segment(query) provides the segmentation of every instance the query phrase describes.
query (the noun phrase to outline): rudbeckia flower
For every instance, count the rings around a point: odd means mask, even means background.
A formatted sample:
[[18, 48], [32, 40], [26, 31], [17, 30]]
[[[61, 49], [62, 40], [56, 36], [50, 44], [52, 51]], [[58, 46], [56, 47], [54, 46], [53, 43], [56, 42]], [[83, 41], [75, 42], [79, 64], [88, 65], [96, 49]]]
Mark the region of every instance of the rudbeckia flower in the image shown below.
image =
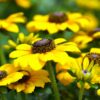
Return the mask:
[[0, 86], [5, 86], [15, 82], [22, 78], [24, 74], [19, 72], [16, 72], [17, 68], [15, 68], [10, 64], [5, 64], [1, 66], [0, 69]]
[[[89, 45], [87, 44], [93, 41], [98, 40], [100, 39], [100, 28], [97, 28], [89, 32], [79, 31], [77, 34], [76, 32], [75, 36], [70, 40], [74, 42], [78, 45], [79, 48], [85, 48]], [[98, 42], [98, 44], [99, 44], [99, 43]]]
[[22, 15], [25, 15], [21, 12], [17, 13], [15, 13], [9, 16], [5, 19], [0, 19], [0, 31], [1, 29], [11, 32], [19, 32], [19, 29], [16, 23], [24, 23], [26, 20], [24, 16]]
[[32, 21], [31, 21], [27, 24], [27, 28], [30, 32], [37, 31], [47, 31], [51, 34], [58, 33], [56, 32], [67, 30], [65, 29], [69, 29], [74, 32], [80, 31], [79, 30], [81, 25], [82, 27], [83, 23], [86, 25], [90, 25], [89, 22], [90, 21], [81, 14], [79, 13], [66, 13], [60, 12], [56, 12], [51, 14], [45, 15], [36, 15], [34, 16]]
[[[89, 53], [86, 54], [81, 56], [82, 57], [76, 58], [78, 59], [70, 58], [69, 63], [68, 61], [65, 65], [61, 66], [63, 65], [59, 64], [58, 65], [56, 68], [57, 74], [59, 75], [61, 73], [65, 74], [65, 75], [60, 76], [58, 77], [57, 75], [58, 80], [59, 80], [62, 81], [60, 82], [64, 84], [63, 82], [63, 80], [62, 80], [59, 79], [62, 77], [62, 79], [66, 79], [64, 81], [65, 82], [67, 85], [67, 79], [71, 78], [70, 79], [71, 81], [74, 76], [75, 80], [80, 81], [78, 82], [82, 81], [85, 82], [84, 88], [88, 89], [92, 86], [90, 85], [93, 84], [99, 83], [100, 85], [100, 53], [96, 52], [96, 49], [98, 50], [98, 49], [96, 48], [92, 48]], [[79, 82], [78, 84], [79, 88], [81, 86]], [[66, 75], [65, 72], [66, 73], [69, 73], [66, 77]], [[99, 50], [99, 52], [100, 50], [99, 48]], [[59, 74], [58, 72], [59, 70]], [[69, 76], [70, 74], [70, 78]]]
[[13, 48], [15, 49], [17, 45], [27, 43], [27, 44], [31, 44], [36, 41], [40, 39], [38, 36], [39, 35], [34, 35], [34, 33], [30, 33], [30, 34], [26, 36], [24, 33], [19, 33], [18, 37], [16, 41], [10, 40], [12, 39], [8, 40], [8, 44], [4, 45], [4, 48], [8, 49]]
[[31, 7], [31, 0], [15, 0], [18, 5], [24, 8], [28, 8]]
[[17, 91], [18, 92], [24, 91], [22, 92], [26, 93], [30, 93], [34, 92], [34, 91], [36, 87], [40, 87], [44, 88], [45, 84], [51, 81], [49, 79], [48, 77], [49, 75], [47, 71], [46, 70], [42, 70], [34, 71], [33, 70], [29, 68], [29, 66], [26, 67], [28, 68], [20, 69], [23, 67], [19, 67], [17, 66], [18, 69], [17, 70], [18, 72], [23, 73], [23, 77], [17, 81], [12, 83], [13, 84], [9, 84], [8, 87], [11, 89], [13, 89]]
[[62, 38], [58, 38], [60, 39], [51, 40], [53, 39], [42, 39], [35, 42], [31, 45], [27, 44], [21, 44], [17, 46], [15, 51], [11, 52], [9, 56], [11, 57], [9, 58], [18, 58], [14, 60], [15, 64], [15, 65], [19, 65], [18, 64], [24, 67], [28, 65], [34, 69], [32, 70], [38, 70], [42, 68], [45, 64], [47, 61], [51, 61], [58, 62], [62, 64], [64, 64], [67, 60], [68, 62], [68, 57], [69, 57], [65, 51], [72, 52], [79, 52], [81, 51], [77, 48], [76, 44], [75, 44], [71, 42], [66, 43], [66, 40]]

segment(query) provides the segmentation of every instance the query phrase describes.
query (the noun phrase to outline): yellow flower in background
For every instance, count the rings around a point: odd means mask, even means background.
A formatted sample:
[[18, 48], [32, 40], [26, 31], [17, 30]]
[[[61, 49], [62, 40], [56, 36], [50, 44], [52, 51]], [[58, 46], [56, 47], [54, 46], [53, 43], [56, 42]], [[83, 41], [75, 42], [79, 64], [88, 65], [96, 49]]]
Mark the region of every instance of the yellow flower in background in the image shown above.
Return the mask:
[[30, 93], [34, 92], [35, 88], [38, 87], [44, 88], [45, 84], [51, 81], [50, 80], [48, 77], [49, 75], [47, 71], [46, 70], [42, 70], [34, 71], [33, 70], [29, 68], [29, 67], [28, 65], [26, 69], [24, 68], [25, 69], [20, 69], [23, 67], [19, 67], [18, 69], [18, 73], [19, 72], [24, 74], [22, 78], [17, 81], [12, 83], [13, 84], [11, 84], [7, 86], [11, 89], [17, 90], [15, 91], [19, 92], [23, 91], [25, 93]]
[[31, 45], [27, 44], [21, 44], [17, 46], [15, 51], [11, 52], [9, 56], [11, 57], [9, 58], [18, 58], [14, 60], [15, 64], [16, 65], [20, 65], [24, 67], [28, 65], [34, 70], [38, 70], [42, 68], [45, 64], [47, 61], [51, 61], [51, 60], [55, 62], [58, 62], [62, 64], [65, 64], [66, 60], [67, 62], [69, 57], [65, 51], [70, 52], [80, 52], [80, 50], [78, 49], [76, 44], [72, 42], [66, 42], [66, 40], [62, 38], [59, 38], [54, 40], [50, 39], [42, 39], [35, 42]]
[[88, 43], [94, 41], [98, 39], [99, 41], [100, 37], [100, 28], [97, 28], [89, 32], [81, 31], [80, 31], [73, 36], [71, 40], [71, 41], [76, 43], [78, 46], [78, 47], [82, 49], [83, 48], [84, 48], [88, 47]]
[[34, 33], [29, 33], [29, 35], [25, 35], [24, 33], [20, 33], [19, 32], [18, 37], [16, 41], [10, 40], [12, 39], [8, 40], [8, 44], [4, 45], [3, 47], [6, 49], [14, 48], [15, 49], [17, 45], [27, 43], [27, 44], [31, 44], [36, 41], [40, 39], [38, 36], [39, 35], [34, 35]]
[[94, 14], [87, 12], [89, 13], [86, 13], [83, 15], [84, 19], [77, 19], [76, 22], [79, 23], [80, 26], [82, 30], [89, 31], [91, 31], [98, 27], [98, 22], [99, 22], [95, 16], [96, 15], [92, 15]]
[[100, 89], [97, 90], [97, 95], [100, 96]]
[[31, 21], [27, 24], [27, 28], [30, 32], [39, 31], [47, 31], [51, 34], [57, 33], [57, 32], [66, 30], [67, 29], [68, 29], [74, 32], [78, 32], [81, 26], [84, 25], [85, 27], [85, 25], [89, 26], [90, 24], [89, 25], [90, 21], [89, 22], [88, 18], [84, 17], [85, 16], [79, 13], [67, 13], [59, 12], [55, 12], [55, 13], [47, 15], [36, 15], [34, 16], [32, 21]]
[[76, 3], [80, 6], [86, 7], [92, 9], [100, 9], [100, 0], [83, 0], [85, 1], [80, 0], [76, 0]]
[[31, 0], [15, 0], [18, 5], [24, 8], [28, 8], [31, 7]]
[[71, 84], [75, 79], [76, 78], [71, 75], [66, 71], [64, 72], [59, 72], [61, 73], [57, 74], [57, 78], [62, 84], [66, 86], [67, 85]]
[[21, 12], [17, 13], [15, 13], [9, 16], [5, 19], [0, 19], [0, 31], [1, 29], [11, 32], [17, 32], [15, 33], [19, 32], [19, 29], [17, 24], [15, 23], [25, 23], [26, 20], [23, 13]]
[[8, 85], [17, 81], [23, 77], [23, 74], [19, 72], [16, 72], [17, 68], [15, 68], [10, 64], [5, 64], [1, 66], [0, 69], [0, 86], [4, 86]]
[[63, 65], [61, 64], [57, 64], [56, 67], [56, 71], [57, 75], [56, 76], [59, 81], [65, 86], [66, 86], [72, 83], [73, 81], [74, 83], [75, 77], [71, 75], [68, 71], [71, 70], [71, 66], [70, 65], [72, 61], [72, 58], [70, 56], [68, 60], [70, 60]]
[[[71, 56], [68, 63], [67, 61], [65, 65], [58, 64], [56, 67], [57, 77], [57, 78], [62, 84], [67, 85], [67, 82], [69, 85], [72, 81], [73, 83], [73, 80], [77, 79], [79, 81], [89, 82], [90, 83], [85, 83], [85, 85], [84, 85], [86, 89], [88, 89], [92, 86], [90, 85], [93, 84], [99, 83], [100, 85], [100, 53], [98, 53], [98, 49], [100, 52], [100, 48], [92, 48], [89, 53], [86, 54], [81, 56], [81, 57], [74, 59], [76, 58], [71, 58]], [[80, 83], [77, 83], [78, 87], [82, 86], [80, 84]], [[72, 73], [74, 74], [71, 74]]]

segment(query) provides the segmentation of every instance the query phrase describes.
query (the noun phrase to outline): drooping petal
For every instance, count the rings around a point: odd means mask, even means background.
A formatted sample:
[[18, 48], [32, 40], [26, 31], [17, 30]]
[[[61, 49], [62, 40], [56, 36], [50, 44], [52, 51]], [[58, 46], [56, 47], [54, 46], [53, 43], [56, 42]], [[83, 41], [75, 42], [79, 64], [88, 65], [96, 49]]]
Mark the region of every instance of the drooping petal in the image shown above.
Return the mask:
[[26, 87], [23, 91], [26, 93], [30, 93], [34, 92], [35, 88], [35, 86], [32, 82], [28, 82], [30, 83], [27, 83]]

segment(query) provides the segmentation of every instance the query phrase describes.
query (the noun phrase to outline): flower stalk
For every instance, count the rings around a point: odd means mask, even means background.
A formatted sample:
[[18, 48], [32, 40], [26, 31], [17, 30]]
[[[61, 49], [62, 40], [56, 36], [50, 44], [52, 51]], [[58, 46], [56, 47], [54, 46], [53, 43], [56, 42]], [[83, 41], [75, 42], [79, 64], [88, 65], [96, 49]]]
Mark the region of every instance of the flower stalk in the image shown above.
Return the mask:
[[[4, 54], [4, 51], [3, 51], [2, 47], [0, 48], [0, 58], [1, 58], [1, 64], [5, 64], [6, 63], [6, 59]], [[1, 45], [0, 45], [1, 46]]]
[[79, 93], [79, 99], [77, 100], [83, 100], [84, 90], [84, 83], [82, 81], [81, 86]]
[[60, 96], [59, 91], [57, 85], [55, 76], [53, 67], [52, 66], [51, 62], [48, 62], [47, 65], [47, 69], [48, 69], [51, 81], [52, 88], [54, 93], [55, 100], [60, 100]]

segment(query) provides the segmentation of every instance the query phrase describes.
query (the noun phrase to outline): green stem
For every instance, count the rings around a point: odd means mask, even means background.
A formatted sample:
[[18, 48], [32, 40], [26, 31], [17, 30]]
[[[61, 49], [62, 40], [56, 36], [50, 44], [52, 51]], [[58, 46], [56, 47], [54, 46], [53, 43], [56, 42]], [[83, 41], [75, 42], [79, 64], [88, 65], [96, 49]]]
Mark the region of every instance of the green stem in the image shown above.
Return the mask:
[[5, 64], [6, 62], [6, 60], [3, 49], [2, 48], [0, 44], [0, 52], [1, 64]]
[[4, 94], [1, 95], [2, 100], [7, 100], [7, 96]]
[[79, 100], [82, 100], [83, 99], [84, 89], [84, 83], [82, 81], [81, 87], [79, 93]]
[[23, 100], [22, 97], [22, 96], [21, 92], [17, 92], [17, 100]]
[[57, 85], [55, 76], [53, 66], [52, 67], [51, 62], [48, 62], [47, 65], [47, 69], [48, 69], [51, 81], [52, 88], [54, 93], [55, 100], [60, 100], [60, 96], [59, 91]]

